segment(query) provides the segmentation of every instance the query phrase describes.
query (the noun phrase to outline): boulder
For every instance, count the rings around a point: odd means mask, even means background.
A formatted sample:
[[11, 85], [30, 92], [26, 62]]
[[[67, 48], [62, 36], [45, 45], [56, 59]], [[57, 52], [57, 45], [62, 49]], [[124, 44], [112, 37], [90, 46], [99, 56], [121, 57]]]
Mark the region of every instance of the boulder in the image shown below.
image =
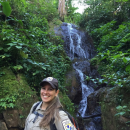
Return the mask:
[[[103, 87], [105, 88], [100, 88], [100, 89], [92, 93], [88, 96], [88, 103], [87, 105], [88, 109], [88, 113], [91, 115], [96, 114], [96, 112], [100, 113], [100, 106], [101, 108], [101, 118], [103, 130], [122, 130], [120, 129], [126, 130], [130, 130], [129, 123], [127, 122], [130, 122], [129, 113], [124, 114], [126, 115], [120, 116], [115, 116], [118, 112], [117, 113], [116, 107], [119, 105], [117, 99], [118, 94], [119, 90], [119, 87], [110, 88], [108, 87]], [[124, 98], [120, 105], [123, 106], [127, 106], [129, 110], [130, 108], [130, 104], [127, 102], [130, 102], [130, 95], [127, 95], [126, 98]]]
[[0, 122], [0, 130], [8, 130], [5, 122], [1, 121]]
[[[6, 101], [10, 96], [10, 101], [12, 97], [13, 101], [12, 100], [13, 108], [8, 107], [8, 105], [7, 105], [5, 111], [3, 106], [3, 112], [4, 120], [6, 121], [7, 125], [9, 128], [14, 127], [24, 128], [25, 120], [30, 111], [31, 108], [34, 103], [38, 101], [38, 99], [36, 95], [36, 92], [31, 90], [30, 86], [28, 84], [24, 75], [22, 74], [14, 74], [10, 68], [3, 68], [2, 71], [4, 74], [4, 75], [0, 77], [0, 88], [2, 88], [0, 92], [0, 97], [3, 101], [7, 102]], [[0, 118], [2, 116], [1, 114]], [[16, 96], [16, 100], [15, 98]], [[0, 129], [1, 130], [1, 126]]]
[[0, 120], [4, 119], [3, 118], [3, 114], [1, 112], [0, 114]]
[[100, 89], [96, 91], [95, 91], [88, 96], [87, 101], [87, 105], [88, 111], [90, 115], [95, 114], [101, 113], [99, 102], [99, 98], [101, 94], [105, 91], [106, 91], [107, 88], [102, 88]]
[[130, 103], [129, 105], [130, 100], [130, 96], [129, 94], [128, 96], [126, 92], [124, 93], [127, 95], [127, 96], [122, 99], [122, 102], [119, 103], [118, 100], [118, 96], [120, 95], [118, 95], [120, 91], [119, 89], [121, 88], [118, 87], [112, 87], [114, 88], [109, 88], [103, 89], [105, 90], [101, 92], [99, 97], [99, 101], [101, 105], [102, 119], [102, 125], [104, 130], [130, 130], [130, 128], [129, 123], [127, 125], [127, 121], [128, 122], [130, 122], [130, 119], [127, 117], [129, 117], [129, 113], [126, 112], [126, 114], [121, 116], [116, 116], [116, 115], [118, 112], [116, 108], [116, 107], [120, 105], [121, 106], [127, 106], [128, 109], [130, 109]]
[[8, 127], [10, 128], [13, 127], [18, 127], [19, 125], [18, 121], [19, 123], [19, 114], [18, 110], [12, 109], [14, 110], [7, 110], [3, 112], [4, 118]]
[[10, 128], [7, 130], [20, 130], [22, 129], [16, 128]]
[[78, 104], [80, 101], [82, 97], [82, 95], [81, 97], [82, 93], [81, 89], [80, 84], [77, 79], [76, 74], [76, 73], [73, 69], [69, 71], [68, 71], [65, 77], [66, 77], [65, 84], [67, 91], [68, 89], [67, 94], [72, 101], [74, 101], [74, 103]]

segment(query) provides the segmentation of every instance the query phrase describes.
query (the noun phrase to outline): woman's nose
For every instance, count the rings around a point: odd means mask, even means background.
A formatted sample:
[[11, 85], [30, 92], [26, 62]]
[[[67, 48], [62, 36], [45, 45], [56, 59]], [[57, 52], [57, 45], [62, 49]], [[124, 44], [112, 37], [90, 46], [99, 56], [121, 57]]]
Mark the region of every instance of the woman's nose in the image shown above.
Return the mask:
[[44, 91], [44, 93], [47, 93], [48, 92], [46, 88]]

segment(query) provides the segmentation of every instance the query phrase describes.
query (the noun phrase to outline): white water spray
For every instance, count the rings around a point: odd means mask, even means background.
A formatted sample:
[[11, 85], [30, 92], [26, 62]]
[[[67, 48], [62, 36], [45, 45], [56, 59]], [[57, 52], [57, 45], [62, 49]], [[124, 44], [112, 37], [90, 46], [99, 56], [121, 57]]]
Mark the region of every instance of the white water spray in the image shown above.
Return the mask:
[[81, 70], [77, 69], [75, 70], [78, 72], [80, 79], [81, 86], [82, 90], [82, 100], [80, 102], [79, 107], [80, 105], [79, 112], [83, 118], [85, 115], [85, 114], [87, 107], [87, 98], [89, 95], [90, 94], [95, 90], [92, 88], [88, 88], [88, 86], [84, 84], [84, 75]]
[[[72, 52], [72, 58], [71, 58], [73, 61], [74, 57], [74, 53], [78, 54], [78, 56], [82, 58], [86, 58], [86, 55], [84, 51], [81, 46], [82, 42], [81, 44], [81, 36], [77, 33], [75, 29], [73, 29], [71, 24], [69, 23], [67, 24], [68, 30], [68, 31], [70, 39], [70, 55]], [[72, 37], [73, 35], [77, 35], [76, 36], [78, 40], [77, 41], [77, 45], [74, 45], [74, 43]]]

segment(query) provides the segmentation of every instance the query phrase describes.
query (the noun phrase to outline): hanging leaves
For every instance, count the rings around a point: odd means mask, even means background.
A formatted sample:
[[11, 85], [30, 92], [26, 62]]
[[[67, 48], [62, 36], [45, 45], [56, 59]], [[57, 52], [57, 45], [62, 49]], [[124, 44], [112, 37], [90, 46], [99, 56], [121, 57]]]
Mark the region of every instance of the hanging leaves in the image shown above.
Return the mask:
[[126, 71], [130, 73], [130, 65], [128, 65], [125, 69]]
[[2, 3], [3, 9], [3, 13], [8, 17], [11, 13], [11, 8], [9, 4], [9, 2], [6, 2], [0, 1], [1, 5]]

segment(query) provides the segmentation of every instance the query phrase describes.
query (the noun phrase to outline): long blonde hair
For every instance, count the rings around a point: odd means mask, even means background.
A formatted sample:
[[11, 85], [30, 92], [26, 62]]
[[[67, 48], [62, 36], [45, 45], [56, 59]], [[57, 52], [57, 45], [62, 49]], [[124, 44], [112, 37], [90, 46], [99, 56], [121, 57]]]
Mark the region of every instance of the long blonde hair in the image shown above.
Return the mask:
[[44, 127], [50, 124], [51, 120], [56, 119], [54, 120], [58, 120], [60, 118], [59, 115], [59, 108], [63, 107], [62, 106], [61, 104], [58, 96], [56, 96], [50, 103], [45, 112], [44, 116], [39, 125], [40, 127]]

